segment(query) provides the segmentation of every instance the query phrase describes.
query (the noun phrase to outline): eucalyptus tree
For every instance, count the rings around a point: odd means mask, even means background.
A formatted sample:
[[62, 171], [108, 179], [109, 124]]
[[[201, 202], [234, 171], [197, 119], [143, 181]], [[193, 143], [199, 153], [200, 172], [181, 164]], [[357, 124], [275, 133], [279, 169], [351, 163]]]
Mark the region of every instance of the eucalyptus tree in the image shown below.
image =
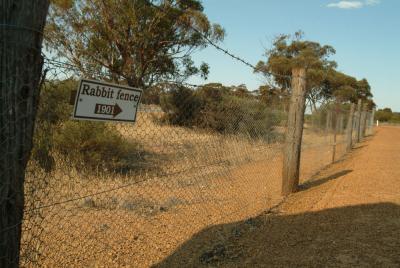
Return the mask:
[[303, 40], [302, 33], [297, 31], [294, 36], [290, 35], [281, 35], [276, 38], [273, 43], [272, 48], [267, 50], [265, 54], [268, 60], [258, 62], [255, 71], [269, 77], [273, 76], [273, 87], [279, 87], [284, 92], [290, 92], [291, 80], [291, 73], [293, 68], [298, 67], [303, 67], [306, 69], [307, 85], [307, 98], [312, 104], [311, 108], [316, 108], [317, 102], [329, 97], [323, 83], [325, 80], [330, 70], [336, 68], [336, 62], [329, 59], [336, 52], [333, 47], [326, 45], [322, 45], [317, 42]]
[[203, 6], [199, 0], [163, 0], [159, 1], [143, 0], [53, 0], [50, 10], [48, 24], [46, 30], [46, 41], [47, 47], [51, 52], [73, 64], [87, 77], [107, 79], [114, 81], [124, 82], [134, 87], [148, 87], [162, 80], [176, 80], [181, 81], [195, 74], [199, 74], [206, 78], [209, 70], [207, 63], [196, 66], [191, 58], [192, 53], [207, 46], [207, 38], [216, 42], [223, 40], [225, 34], [224, 30], [220, 25], [211, 23], [203, 11]]
[[365, 103], [374, 106], [372, 99], [373, 95], [371, 91], [371, 87], [367, 79], [357, 80], [356, 78], [335, 70], [331, 70], [328, 75], [324, 82], [324, 86], [331, 96], [337, 101], [343, 103], [356, 103], [360, 99]]

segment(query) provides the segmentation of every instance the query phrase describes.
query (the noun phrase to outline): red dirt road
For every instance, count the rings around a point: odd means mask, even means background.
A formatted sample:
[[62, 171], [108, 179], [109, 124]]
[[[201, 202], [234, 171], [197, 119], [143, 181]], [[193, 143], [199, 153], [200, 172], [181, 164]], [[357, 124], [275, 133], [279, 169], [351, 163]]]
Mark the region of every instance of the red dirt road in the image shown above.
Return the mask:
[[327, 169], [302, 186], [302, 190], [291, 196], [273, 212], [263, 214], [255, 218], [244, 221], [210, 227], [195, 235], [156, 267], [306, 267], [400, 267], [400, 128], [392, 127], [380, 127], [374, 136], [367, 139], [343, 160]]

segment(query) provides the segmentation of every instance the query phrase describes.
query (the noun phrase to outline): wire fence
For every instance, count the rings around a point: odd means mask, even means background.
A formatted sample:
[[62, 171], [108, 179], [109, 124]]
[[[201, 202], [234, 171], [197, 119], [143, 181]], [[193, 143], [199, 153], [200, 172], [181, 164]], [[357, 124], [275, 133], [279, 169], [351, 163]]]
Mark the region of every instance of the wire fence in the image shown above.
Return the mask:
[[[360, 126], [361, 138], [368, 136], [373, 134], [373, 111], [364, 111], [351, 113], [349, 104], [341, 105], [333, 103], [325, 105], [314, 111], [310, 115], [306, 115], [306, 119], [302, 144], [302, 153], [301, 158], [302, 172], [301, 177], [302, 181], [306, 180], [330, 164], [335, 162], [342, 158], [349, 150], [349, 143], [353, 145], [360, 141], [357, 134]], [[311, 162], [313, 165], [306, 164]], [[351, 121], [349, 125], [350, 118]]]
[[[83, 121], [72, 120], [71, 98], [80, 78], [107, 80], [108, 75], [100, 72], [92, 72], [61, 61], [40, 58], [40, 48], [27, 47], [23, 54], [14, 47], [24, 46], [26, 39], [14, 43], [4, 38], [1, 56], [2, 62], [15, 76], [10, 77], [7, 70], [1, 71], [0, 110], [0, 145], [6, 153], [0, 155], [0, 190], [1, 215], [13, 215], [12, 208], [25, 207], [22, 223], [17, 217], [10, 222], [4, 222], [12, 217], [0, 218], [1, 226], [7, 226], [0, 230], [0, 266], [8, 261], [10, 266], [35, 267], [145, 267], [157, 264], [170, 255], [183, 243], [207, 226], [249, 219], [273, 208], [283, 200], [281, 194], [283, 151], [287, 121], [288, 99], [262, 95], [258, 92], [248, 92], [244, 87], [228, 87], [218, 84], [198, 85], [169, 81], [145, 89], [135, 124]], [[326, 103], [306, 114], [302, 145], [300, 174], [302, 183], [327, 166], [341, 158], [347, 152], [350, 136], [353, 144], [372, 132], [373, 114], [364, 110], [351, 114], [349, 106]], [[14, 181], [23, 182], [24, 193], [18, 192], [21, 185], [9, 186], [12, 182], [5, 179], [25, 169], [25, 161], [30, 150], [30, 131], [33, 127], [29, 117], [36, 117], [32, 153], [26, 169], [25, 177]], [[196, 32], [214, 48], [253, 70], [257, 70], [256, 66], [223, 48], [193, 27]], [[7, 253], [10, 245], [1, 242], [17, 236], [20, 226], [22, 230], [20, 258], [15, 259]], [[38, 80], [33, 85], [26, 83], [40, 72], [44, 63], [37, 112], [34, 108], [38, 97], [32, 96], [30, 104], [24, 102], [30, 89], [37, 89]], [[210, 264], [213, 256], [202, 250], [213, 245], [199, 245], [198, 258], [205, 264]], [[26, 38], [33, 32], [42, 36], [42, 32], [26, 27], [2, 24], [2, 28], [27, 31]], [[284, 78], [289, 85], [291, 77], [267, 72], [267, 76]], [[222, 233], [209, 241], [224, 240]], [[16, 63], [11, 60], [20, 54], [29, 56], [20, 57]], [[21, 122], [22, 129], [15, 128], [15, 122]], [[16, 95], [12, 88], [22, 89]], [[17, 158], [19, 164], [15, 166], [13, 160]]]
[[[68, 67], [63, 70], [46, 65], [48, 78], [43, 86], [35, 133], [35, 146], [25, 182], [26, 204], [21, 259], [22, 266], [90, 266], [94, 265], [115, 266], [148, 266], [155, 263], [172, 252], [177, 246], [208, 225], [237, 220], [258, 214], [276, 202], [271, 193], [273, 178], [279, 176], [280, 170], [275, 163], [279, 162], [281, 145], [280, 138], [285, 130], [278, 111], [267, 110], [251, 97], [239, 97], [229, 92], [222, 96], [226, 105], [221, 111], [218, 107], [209, 107], [215, 114], [200, 114], [208, 111], [197, 105], [198, 94], [189, 94], [194, 90], [183, 88], [172, 88], [162, 94], [161, 104], [144, 104], [140, 107], [136, 124], [115, 124], [99, 122], [79, 122], [68, 119], [72, 108], [68, 103], [70, 91], [76, 87], [74, 75]], [[216, 90], [203, 88], [203, 98], [212, 98]], [[218, 119], [214, 125], [208, 123], [211, 118]]]
[[[283, 100], [273, 103], [264, 100], [258, 95], [239, 88], [227, 88], [216, 83], [192, 88], [175, 83], [162, 83], [156, 87], [146, 89], [135, 124], [81, 121], [71, 120], [72, 106], [70, 102], [72, 91], [77, 88], [78, 78], [82, 76], [75, 67], [60, 62], [46, 61], [44, 67], [46, 78], [43, 82], [37, 115], [32, 155], [26, 170], [24, 219], [22, 223], [22, 235], [20, 265], [24, 267], [124, 266], [147, 267], [156, 264], [174, 252], [177, 247], [207, 226], [247, 219], [269, 209], [281, 201], [282, 155], [287, 117], [287, 106]], [[301, 155], [301, 183], [331, 163], [341, 158], [346, 152], [348, 127], [354, 129], [352, 139], [356, 142], [358, 128], [371, 135], [373, 113], [365, 111], [354, 114], [354, 124], [349, 125], [350, 109], [348, 105], [325, 104], [306, 116]], [[2, 155], [2, 162], [8, 156]], [[10, 229], [0, 230], [7, 233]]]
[[[272, 101], [242, 88], [228, 88], [218, 84], [198, 86], [172, 82], [161, 83], [155, 87], [146, 89], [135, 124], [77, 121], [70, 119], [73, 106], [70, 104], [71, 92], [77, 88], [78, 79], [84, 75], [72, 65], [46, 59], [36, 120], [32, 155], [26, 170], [24, 188], [24, 218], [22, 223], [13, 224], [0, 231], [1, 235], [14, 232], [17, 226], [22, 225], [21, 256], [19, 262], [22, 267], [119, 266], [148, 267], [161, 261], [192, 236], [207, 226], [247, 219], [271, 208], [281, 201], [282, 155], [287, 117], [287, 100], [283, 99]], [[358, 132], [372, 133], [373, 113], [359, 110], [354, 116], [353, 124], [348, 124], [350, 109], [345, 105], [325, 104], [306, 116], [301, 153], [301, 183], [345, 154], [348, 142], [348, 127], [353, 128], [352, 143], [359, 141]], [[8, 153], [0, 156], [2, 164], [16, 152], [9, 139], [3, 138], [0, 145], [9, 147]], [[2, 88], [8, 88], [13, 82], [22, 83], [17, 76], [9, 80], [2, 80]], [[0, 103], [15, 99], [19, 108], [18, 98], [2, 93]], [[8, 170], [0, 170], [1, 177], [13, 171], [11, 166]], [[94, 73], [91, 78], [101, 78], [104, 74]], [[24, 120], [19, 113], [12, 120]], [[18, 64], [23, 64], [27, 61], [23, 57]], [[1, 206], [9, 201], [0, 199]], [[9, 257], [0, 253], [0, 259]], [[7, 125], [2, 125], [2, 134]]]

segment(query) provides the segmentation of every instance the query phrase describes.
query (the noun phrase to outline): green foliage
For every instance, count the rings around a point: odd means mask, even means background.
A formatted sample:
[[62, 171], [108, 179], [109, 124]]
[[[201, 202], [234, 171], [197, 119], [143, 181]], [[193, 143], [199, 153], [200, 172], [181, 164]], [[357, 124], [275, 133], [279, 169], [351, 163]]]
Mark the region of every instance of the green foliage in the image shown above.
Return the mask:
[[335, 126], [338, 121], [337, 120], [341, 118], [343, 124], [341, 125], [342, 129], [337, 129], [342, 132], [347, 125], [348, 120], [348, 116], [350, 112], [350, 104], [344, 103], [344, 104], [332, 102], [333, 103], [328, 103], [321, 105], [318, 109], [313, 111], [312, 114], [305, 115], [305, 123], [309, 125], [315, 131], [327, 131], [334, 130]]
[[32, 149], [31, 156], [34, 161], [44, 170], [48, 172], [52, 171], [55, 165], [55, 160], [51, 154], [52, 146], [53, 148], [52, 133], [53, 129], [52, 126], [44, 121], [37, 121], [35, 134], [33, 140], [34, 145]]
[[159, 105], [160, 103], [160, 96], [163, 94], [164, 90], [163, 86], [161, 85], [155, 85], [153, 86], [148, 88], [148, 89], [144, 91], [141, 99], [141, 103], [146, 104], [152, 104]]
[[282, 110], [287, 111], [289, 103], [290, 97], [289, 93], [285, 90], [280, 89], [276, 87], [272, 87], [267, 85], [262, 85], [264, 86], [260, 86], [257, 92], [258, 94], [258, 99], [263, 103], [269, 107], [271, 107], [276, 110]]
[[368, 81], [364, 79], [357, 81], [357, 79], [355, 78], [335, 70], [331, 70], [328, 74], [324, 82], [324, 85], [327, 91], [334, 96], [337, 101], [342, 102], [348, 102], [357, 103], [358, 99], [361, 99], [365, 102], [369, 102], [369, 108], [372, 109], [375, 105], [372, 100], [371, 88]]
[[201, 108], [201, 99], [191, 90], [183, 86], [179, 86], [179, 87], [171, 89], [168, 93], [164, 94], [161, 99], [161, 105], [162, 109], [166, 112], [166, 118], [171, 124], [189, 127], [195, 125], [196, 117], [199, 113]]
[[400, 113], [396, 113], [394, 112], [389, 108], [385, 108], [383, 109], [379, 109], [375, 114], [375, 120], [379, 120], [380, 122], [399, 123], [400, 123]]
[[72, 90], [76, 89], [77, 81], [73, 80], [65, 80], [63, 81], [58, 81], [46, 82], [43, 86], [41, 90], [38, 109], [36, 119], [36, 128], [33, 142], [34, 146], [32, 150], [32, 159], [36, 161], [39, 166], [49, 173], [54, 168], [55, 162], [52, 153], [54, 143], [53, 138], [54, 132], [61, 123], [68, 119], [72, 111], [72, 107], [68, 102]]
[[390, 122], [393, 123], [399, 124], [400, 122], [400, 113], [393, 113], [392, 118], [391, 116]]
[[[196, 50], [205, 48], [208, 44], [202, 35], [216, 42], [223, 40], [225, 32], [220, 25], [211, 23], [203, 12], [203, 6], [199, 0], [183, 0], [161, 1], [139, 0], [135, 1], [127, 0], [112, 1], [90, 0], [57, 0], [52, 3], [47, 24], [45, 38], [47, 47], [55, 51], [58, 56], [65, 58], [71, 63], [75, 65], [88, 77], [107, 79], [114, 81], [123, 81], [132, 86], [136, 87], [145, 88], [161, 80], [182, 79], [198, 74], [206, 78], [209, 71], [208, 65], [204, 63], [199, 66], [195, 66], [190, 55]], [[98, 72], [107, 75], [98, 77]], [[193, 27], [199, 30], [194, 32]]]
[[303, 40], [303, 33], [297, 32], [294, 36], [288, 35], [282, 35], [276, 38], [271, 49], [266, 51], [267, 61], [260, 61], [257, 65], [256, 72], [263, 74], [268, 78], [273, 78], [273, 86], [279, 88], [282, 92], [286, 91], [288, 96], [291, 86], [291, 73], [293, 68], [301, 67], [306, 69], [307, 81], [307, 97], [313, 110], [317, 110], [317, 103], [333, 100], [344, 103], [349, 102], [356, 103], [358, 99], [369, 102], [370, 109], [375, 106], [372, 99], [371, 87], [366, 79], [358, 80], [343, 73], [336, 71], [337, 63], [329, 59], [336, 52], [334, 48], [328, 45], [322, 45], [317, 42]]
[[180, 87], [170, 91], [163, 96], [161, 106], [166, 114], [166, 118], [171, 124], [189, 127], [194, 127], [213, 130], [225, 134], [232, 134], [243, 135], [251, 138], [270, 139], [273, 135], [273, 127], [279, 123], [279, 118], [278, 113], [272, 111], [263, 103], [247, 94], [237, 96], [237, 90], [225, 87], [220, 84], [208, 84], [196, 90], [192, 90], [184, 87]]
[[77, 121], [65, 121], [56, 132], [54, 136], [54, 149], [63, 156], [67, 157], [70, 162], [79, 170], [84, 171], [93, 171], [99, 168], [102, 170], [114, 172], [126, 172], [133, 169], [137, 159], [137, 152], [141, 150], [138, 144], [126, 141], [114, 130], [108, 127], [105, 123], [99, 122]]
[[44, 122], [48, 123], [52, 125], [56, 125], [61, 122], [67, 120], [71, 115], [72, 107], [69, 103], [70, 96], [72, 90], [76, 90], [78, 83], [76, 80], [69, 79], [69, 80], [58, 81], [54, 81], [46, 82], [42, 88], [39, 103], [39, 107], [36, 119], [39, 123]]
[[134, 143], [125, 141], [117, 132], [111, 130], [105, 123], [84, 121], [73, 121], [69, 120], [72, 112], [72, 106], [69, 102], [71, 91], [77, 87], [77, 81], [73, 80], [66, 80], [62, 81], [54, 81], [46, 83], [41, 91], [39, 107], [36, 122], [36, 129], [34, 137], [34, 147], [32, 151], [32, 159], [42, 168], [47, 172], [53, 171], [55, 164], [55, 156], [58, 155], [65, 158], [77, 168], [82, 171], [91, 171], [100, 166], [103, 170], [125, 172], [134, 168], [133, 163], [137, 163], [134, 158], [135, 154], [140, 150], [139, 145]]
[[294, 36], [288, 35], [279, 35], [274, 41], [272, 48], [266, 51], [267, 61], [260, 61], [257, 65], [256, 73], [257, 72], [264, 74], [268, 77], [270, 73], [277, 74], [274, 78], [276, 82], [281, 88], [285, 88], [289, 90], [290, 86], [290, 78], [293, 68], [300, 67], [307, 69], [307, 83], [309, 90], [320, 85], [323, 79], [323, 72], [332, 68], [336, 67], [336, 63], [328, 58], [336, 52], [332, 46], [321, 46], [319, 43], [310, 41], [302, 40], [302, 32], [297, 32]]

